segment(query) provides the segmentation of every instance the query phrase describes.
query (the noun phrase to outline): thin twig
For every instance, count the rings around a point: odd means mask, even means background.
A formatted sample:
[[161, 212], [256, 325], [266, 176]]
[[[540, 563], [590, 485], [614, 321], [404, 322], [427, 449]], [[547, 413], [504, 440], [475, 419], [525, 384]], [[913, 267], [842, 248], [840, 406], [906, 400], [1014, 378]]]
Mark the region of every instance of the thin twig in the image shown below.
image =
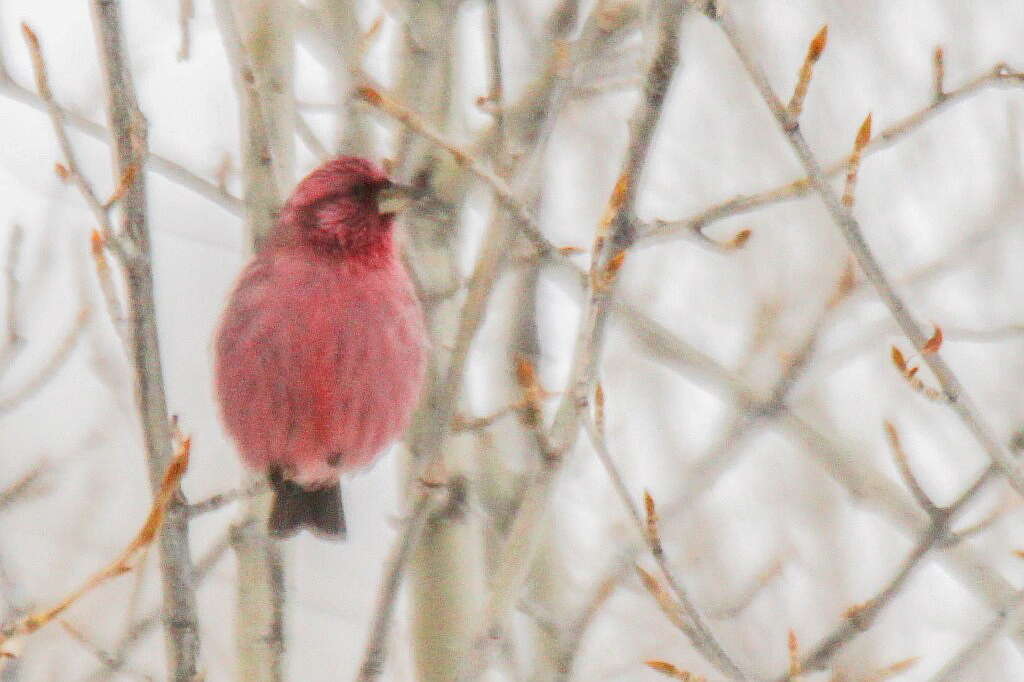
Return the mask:
[[179, 0], [179, 5], [178, 9], [179, 13], [179, 31], [180, 41], [177, 56], [178, 61], [185, 61], [189, 59], [191, 50], [191, 23], [194, 18], [194, 9], [193, 0]]
[[0, 379], [4, 376], [13, 364], [14, 357], [18, 354], [23, 344], [19, 330], [20, 324], [18, 309], [20, 282], [17, 275], [17, 271], [20, 261], [23, 238], [23, 232], [21, 226], [13, 223], [10, 230], [6, 259], [4, 265], [4, 281], [5, 285], [4, 300], [4, 313], [5, 313], [3, 346], [0, 350]]
[[537, 544], [536, 528], [545, 514], [555, 478], [564, 454], [571, 448], [578, 436], [581, 406], [589, 399], [604, 335], [606, 319], [617, 272], [634, 237], [634, 203], [650, 144], [678, 59], [678, 29], [683, 10], [682, 2], [668, 2], [658, 5], [657, 47], [646, 77], [641, 100], [630, 122], [630, 141], [625, 160], [600, 230], [608, 233], [599, 250], [595, 249], [589, 302], [578, 332], [569, 382], [547, 441], [551, 444], [540, 472], [528, 488], [515, 516], [498, 560], [490, 597], [484, 610], [471, 650], [466, 657], [459, 680], [475, 680], [487, 666], [492, 633], [518, 595]]
[[[233, 215], [242, 215], [242, 201], [215, 184], [204, 179], [175, 162], [161, 155], [154, 153], [146, 149], [146, 160], [148, 169], [162, 174], [166, 179], [207, 199]], [[109, 129], [67, 109], [56, 105], [65, 124], [93, 139], [108, 144], [112, 143]], [[0, 94], [40, 111], [49, 113], [51, 104], [35, 93], [11, 80], [0, 79]]]
[[924, 491], [910, 467], [907, 456], [902, 446], [898, 432], [892, 422], [886, 421], [884, 426], [896, 464], [902, 478], [916, 501], [931, 517], [938, 513], [938, 509], [931, 499]]
[[648, 511], [646, 522], [642, 517], [609, 450], [604, 434], [593, 421], [586, 419], [584, 423], [592, 444], [620, 500], [625, 507], [630, 518], [658, 566], [674, 597], [675, 604], [685, 615], [685, 627], [680, 628], [697, 651], [716, 667], [734, 679], [745, 679], [744, 675], [729, 657], [706, 624], [700, 612], [668, 563], [654, 519], [652, 498], [647, 495]]
[[106, 257], [103, 238], [100, 230], [93, 230], [90, 241], [90, 250], [100, 290], [100, 294], [109, 318], [120, 341], [126, 353], [130, 357], [130, 332], [129, 321], [124, 311], [124, 307], [120, 298], [109, 263]]
[[[894, 576], [870, 599], [847, 610], [844, 620], [811, 651], [802, 661], [802, 670], [813, 671], [824, 669], [840, 650], [858, 635], [870, 628], [879, 615], [901, 592], [911, 576], [933, 549], [950, 546], [957, 539], [950, 536], [950, 524], [984, 488], [989, 479], [999, 472], [997, 466], [993, 462], [970, 486], [948, 506], [938, 507], [929, 502], [928, 512], [932, 522], [919, 537], [914, 547], [901, 563]], [[788, 673], [775, 678], [781, 682], [788, 680]]]
[[180, 445], [163, 476], [151, 507], [142, 525], [133, 538], [119, 554], [105, 566], [91, 575], [79, 586], [52, 606], [29, 614], [15, 622], [3, 625], [0, 629], [0, 646], [9, 638], [31, 635], [58, 617], [83, 597], [101, 584], [133, 569], [139, 556], [157, 537], [169, 504], [178, 487], [181, 478], [187, 470], [190, 452], [190, 441], [186, 438]]
[[295, 117], [295, 122], [296, 132], [299, 138], [312, 154], [318, 159], [325, 160], [330, 156], [329, 152], [305, 119], [300, 113], [296, 112]]
[[[857, 260], [861, 270], [872, 284], [903, 332], [918, 351], [922, 352], [929, 337], [912, 316], [903, 300], [893, 288], [864, 237], [860, 224], [834, 193], [819, 163], [807, 144], [799, 128], [789, 116], [759, 64], [754, 61], [724, 7], [718, 6], [713, 15], [784, 134], [800, 160], [812, 186], [819, 195]], [[922, 358], [937, 378], [953, 410], [1018, 494], [1024, 496], [1024, 471], [1019, 463], [1013, 459], [978, 412], [966, 391], [939, 352], [922, 354]]]
[[[637, 245], [647, 245], [667, 239], [688, 236], [699, 233], [713, 223], [725, 218], [743, 214], [781, 202], [802, 197], [814, 191], [812, 183], [805, 177], [754, 194], [738, 196], [707, 208], [687, 218], [676, 220], [657, 220], [642, 226]], [[966, 100], [987, 88], [1011, 85], [1019, 87], [1024, 85], [1024, 73], [1009, 69], [1005, 64], [998, 64], [953, 91], [948, 92], [940, 101], [932, 102], [925, 107], [901, 119], [879, 132], [863, 150], [863, 157], [869, 156], [889, 148], [917, 130], [953, 105]], [[823, 173], [827, 178], [846, 172], [850, 159], [848, 154], [824, 166]]]
[[110, 219], [110, 206], [101, 201], [90, 183], [81, 172], [73, 148], [67, 135], [63, 111], [56, 105], [49, 84], [48, 74], [39, 39], [33, 30], [27, 24], [22, 23], [21, 30], [30, 54], [37, 90], [48, 111], [59, 146], [64, 159], [64, 165], [58, 167], [58, 173], [66, 180], [74, 184], [92, 212], [106, 243], [117, 253], [123, 256], [123, 247], [114, 233]]
[[[139, 644], [148, 633], [161, 624], [163, 611], [158, 607], [135, 622], [123, 636], [111, 655], [110, 665], [106, 665], [93, 671], [86, 679], [92, 682], [107, 678], [124, 667], [133, 648]], [[197, 585], [201, 584], [226, 554], [231, 545], [232, 529], [227, 532], [202, 556], [196, 561], [194, 574]]]
[[237, 500], [251, 497], [266, 492], [267, 484], [265, 480], [260, 479], [255, 481], [248, 487], [239, 488], [222, 493], [215, 494], [203, 500], [188, 505], [186, 509], [187, 516], [194, 517], [216, 511]]
[[603, 606], [614, 593], [622, 578], [632, 566], [631, 562], [619, 559], [616, 563], [616, 569], [606, 573], [606, 577], [600, 580], [576, 617], [570, 621], [567, 627], [563, 628], [559, 646], [561, 653], [556, 666], [556, 682], [564, 682], [571, 679], [573, 665], [577, 657], [585, 635]]
[[0, 512], [21, 501], [39, 494], [40, 490], [40, 480], [50, 468], [50, 463], [45, 460], [38, 463], [0, 492]]
[[33, 374], [29, 380], [14, 390], [0, 397], [0, 418], [10, 413], [33, 396], [49, 382], [66, 363], [72, 352], [77, 346], [83, 335], [91, 314], [90, 309], [86, 307], [80, 310], [76, 316], [70, 328], [62, 337], [60, 341], [49, 357]]
[[811, 42], [798, 76], [798, 80], [786, 109], [790, 117], [795, 121], [799, 119], [803, 109], [803, 105], [813, 73], [814, 66], [821, 56], [827, 43], [828, 29], [827, 25], [822, 27]]
[[1010, 625], [1018, 625], [1021, 619], [1021, 615], [1024, 610], [1024, 591], [1020, 591], [1012, 602], [998, 612], [996, 616], [984, 627], [937, 672], [930, 678], [930, 682], [949, 682], [953, 680], [965, 679], [963, 674], [966, 667], [985, 651], [1000, 634]]

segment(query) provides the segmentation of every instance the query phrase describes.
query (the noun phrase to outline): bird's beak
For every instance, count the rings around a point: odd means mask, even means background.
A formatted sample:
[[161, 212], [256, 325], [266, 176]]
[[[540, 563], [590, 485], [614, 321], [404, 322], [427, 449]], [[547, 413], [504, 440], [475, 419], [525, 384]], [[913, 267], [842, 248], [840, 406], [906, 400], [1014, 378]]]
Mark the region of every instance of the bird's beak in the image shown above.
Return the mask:
[[376, 197], [378, 212], [383, 215], [399, 213], [409, 207], [416, 197], [416, 194], [411, 186], [408, 186], [390, 182], [378, 191]]

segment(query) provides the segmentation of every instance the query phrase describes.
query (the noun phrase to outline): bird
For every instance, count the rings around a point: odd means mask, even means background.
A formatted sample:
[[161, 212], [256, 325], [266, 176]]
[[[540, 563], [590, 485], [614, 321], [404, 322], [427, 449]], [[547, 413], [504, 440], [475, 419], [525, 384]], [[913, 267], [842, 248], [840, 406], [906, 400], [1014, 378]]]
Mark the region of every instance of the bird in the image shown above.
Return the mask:
[[214, 341], [214, 383], [222, 420], [245, 466], [266, 477], [274, 496], [267, 526], [271, 537], [286, 538], [305, 528], [326, 539], [345, 539], [347, 531], [340, 489], [340, 475], [367, 467], [406, 430], [423, 388], [428, 344], [423, 312], [411, 279], [399, 256], [393, 229], [395, 211], [410, 189], [394, 183], [374, 162], [355, 156], [340, 156], [324, 162], [300, 181], [284, 205], [264, 247], [245, 265], [227, 301]]

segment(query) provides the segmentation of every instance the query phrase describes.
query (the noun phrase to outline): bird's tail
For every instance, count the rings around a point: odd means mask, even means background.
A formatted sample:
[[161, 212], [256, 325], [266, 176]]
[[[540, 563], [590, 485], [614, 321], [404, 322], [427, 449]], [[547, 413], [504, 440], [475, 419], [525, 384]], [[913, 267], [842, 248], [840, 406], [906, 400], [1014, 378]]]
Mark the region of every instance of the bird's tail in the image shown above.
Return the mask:
[[274, 492], [274, 499], [268, 525], [269, 535], [279, 538], [290, 537], [305, 527], [324, 539], [344, 540], [346, 536], [346, 527], [339, 483], [315, 489], [307, 489], [295, 482], [284, 478], [277, 470], [270, 472], [268, 479]]

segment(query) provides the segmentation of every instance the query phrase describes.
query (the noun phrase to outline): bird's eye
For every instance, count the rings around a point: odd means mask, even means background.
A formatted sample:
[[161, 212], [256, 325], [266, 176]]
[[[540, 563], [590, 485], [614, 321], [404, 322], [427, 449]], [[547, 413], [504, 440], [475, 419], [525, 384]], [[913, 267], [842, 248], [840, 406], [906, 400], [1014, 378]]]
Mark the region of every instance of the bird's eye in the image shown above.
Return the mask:
[[374, 189], [369, 183], [360, 183], [352, 188], [351, 193], [354, 198], [361, 201], [364, 200], [368, 200], [372, 197]]

